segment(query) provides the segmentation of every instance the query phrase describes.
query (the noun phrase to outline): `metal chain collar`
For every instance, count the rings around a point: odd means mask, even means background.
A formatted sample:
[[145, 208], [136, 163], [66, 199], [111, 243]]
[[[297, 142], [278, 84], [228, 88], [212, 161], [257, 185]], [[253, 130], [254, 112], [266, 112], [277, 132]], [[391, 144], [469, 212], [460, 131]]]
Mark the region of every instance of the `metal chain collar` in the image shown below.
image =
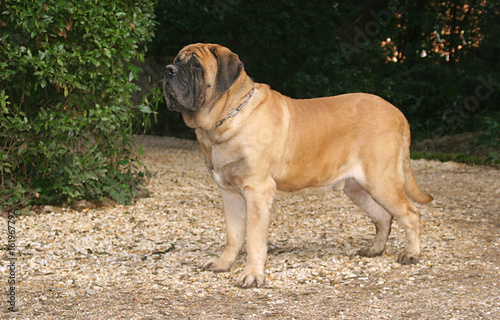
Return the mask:
[[219, 122], [216, 126], [216, 128], [220, 126], [228, 119], [236, 116], [239, 112], [248, 102], [253, 95], [254, 93], [254, 86], [253, 86], [251, 91], [246, 95], [242, 104], [230, 111], [227, 116], [223, 119], [219, 121]]

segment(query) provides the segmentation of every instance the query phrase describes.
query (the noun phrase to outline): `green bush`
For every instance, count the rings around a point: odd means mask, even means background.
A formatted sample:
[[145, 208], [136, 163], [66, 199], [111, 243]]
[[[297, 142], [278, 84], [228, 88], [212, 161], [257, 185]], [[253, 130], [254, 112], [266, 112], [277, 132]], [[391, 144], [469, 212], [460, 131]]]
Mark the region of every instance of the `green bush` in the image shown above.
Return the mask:
[[35, 1], [11, 1], [0, 1], [0, 146], [0, 209], [39, 203], [54, 203], [67, 202], [73, 199], [98, 199], [110, 197], [119, 202], [130, 202], [137, 193], [136, 187], [143, 182], [144, 174], [139, 159], [140, 153], [134, 152], [132, 129], [132, 116], [137, 110], [148, 111], [148, 106], [133, 106], [130, 96], [138, 88], [132, 81], [136, 79], [139, 69], [131, 64], [134, 59], [143, 60], [147, 42], [152, 40], [154, 23], [154, 1], [83, 0], [75, 2], [58, 0]]

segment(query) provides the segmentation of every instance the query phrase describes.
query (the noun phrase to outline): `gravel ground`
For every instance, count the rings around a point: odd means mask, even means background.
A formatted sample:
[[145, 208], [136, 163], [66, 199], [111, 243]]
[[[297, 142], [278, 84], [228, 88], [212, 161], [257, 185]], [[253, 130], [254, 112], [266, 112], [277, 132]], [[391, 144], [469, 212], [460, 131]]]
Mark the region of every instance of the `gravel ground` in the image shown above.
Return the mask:
[[500, 314], [500, 257], [499, 253], [500, 209], [500, 169], [423, 160], [414, 161], [413, 165], [419, 184], [436, 198], [430, 205], [418, 205], [422, 216], [422, 259], [419, 265], [403, 266], [395, 261], [403, 246], [403, 230], [395, 223], [384, 256], [374, 258], [355, 256], [357, 249], [368, 244], [375, 232], [371, 221], [341, 193], [280, 195], [274, 203], [267, 264], [267, 284], [265, 288], [242, 289], [235, 286], [236, 278], [243, 267], [244, 253], [229, 272], [216, 274], [199, 268], [205, 260], [220, 253], [225, 242], [221, 199], [217, 188], [205, 168], [201, 153], [195, 142], [170, 138], [137, 137], [146, 152], [144, 162], [153, 174], [149, 184], [150, 196], [132, 205], [79, 210], [46, 207], [44, 213], [19, 216], [16, 222], [17, 251], [15, 294], [18, 312], [7, 312], [8, 275], [6, 217], [2, 218], [4, 234], [1, 238], [4, 251], [1, 266], [5, 293], [0, 304], [2, 319], [358, 319], [498, 319]]

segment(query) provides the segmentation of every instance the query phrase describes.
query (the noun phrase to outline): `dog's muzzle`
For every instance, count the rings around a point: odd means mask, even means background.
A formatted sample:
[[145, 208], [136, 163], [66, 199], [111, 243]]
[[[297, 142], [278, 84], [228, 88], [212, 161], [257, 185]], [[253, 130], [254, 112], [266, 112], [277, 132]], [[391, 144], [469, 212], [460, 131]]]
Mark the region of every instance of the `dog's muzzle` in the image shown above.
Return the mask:
[[167, 107], [170, 111], [174, 111], [178, 112], [182, 111], [182, 107], [176, 103], [176, 97], [171, 85], [179, 71], [176, 65], [170, 64], [165, 67], [165, 70], [163, 84], [163, 92]]

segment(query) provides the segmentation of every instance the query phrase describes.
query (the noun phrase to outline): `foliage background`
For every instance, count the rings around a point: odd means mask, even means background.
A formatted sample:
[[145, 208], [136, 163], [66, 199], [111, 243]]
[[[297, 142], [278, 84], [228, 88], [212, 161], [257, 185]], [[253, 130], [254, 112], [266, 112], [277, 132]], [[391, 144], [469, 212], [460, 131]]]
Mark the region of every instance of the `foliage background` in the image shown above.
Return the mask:
[[81, 0], [76, 2], [55, 0], [35, 1], [8, 1], [0, 2], [0, 140], [0, 209], [36, 203], [68, 202], [73, 199], [99, 199], [110, 197], [119, 202], [130, 202], [137, 193], [137, 186], [144, 181], [137, 155], [133, 150], [132, 121], [135, 109], [147, 111], [147, 106], [133, 107], [130, 94], [139, 88], [133, 82], [139, 69], [130, 62], [134, 59], [143, 60], [147, 42], [153, 38], [154, 16], [154, 2]]
[[[390, 1], [280, 0], [270, 1], [220, 0], [159, 1], [156, 11], [159, 26], [149, 52], [149, 56], [173, 58], [184, 45], [196, 42], [213, 42], [226, 45], [240, 56], [248, 73], [255, 81], [268, 83], [275, 89], [295, 98], [305, 98], [361, 91], [380, 95], [401, 109], [409, 119], [415, 140], [468, 131], [485, 131], [484, 141], [498, 145], [499, 136], [500, 44], [500, 5], [498, 1], [483, 0], [479, 1], [449, 0]], [[179, 116], [159, 108], [159, 122], [151, 131], [160, 134], [183, 135], [187, 132], [176, 124], [182, 122]], [[380, 45], [390, 37], [390, 44]], [[397, 62], [388, 60], [397, 57]]]

